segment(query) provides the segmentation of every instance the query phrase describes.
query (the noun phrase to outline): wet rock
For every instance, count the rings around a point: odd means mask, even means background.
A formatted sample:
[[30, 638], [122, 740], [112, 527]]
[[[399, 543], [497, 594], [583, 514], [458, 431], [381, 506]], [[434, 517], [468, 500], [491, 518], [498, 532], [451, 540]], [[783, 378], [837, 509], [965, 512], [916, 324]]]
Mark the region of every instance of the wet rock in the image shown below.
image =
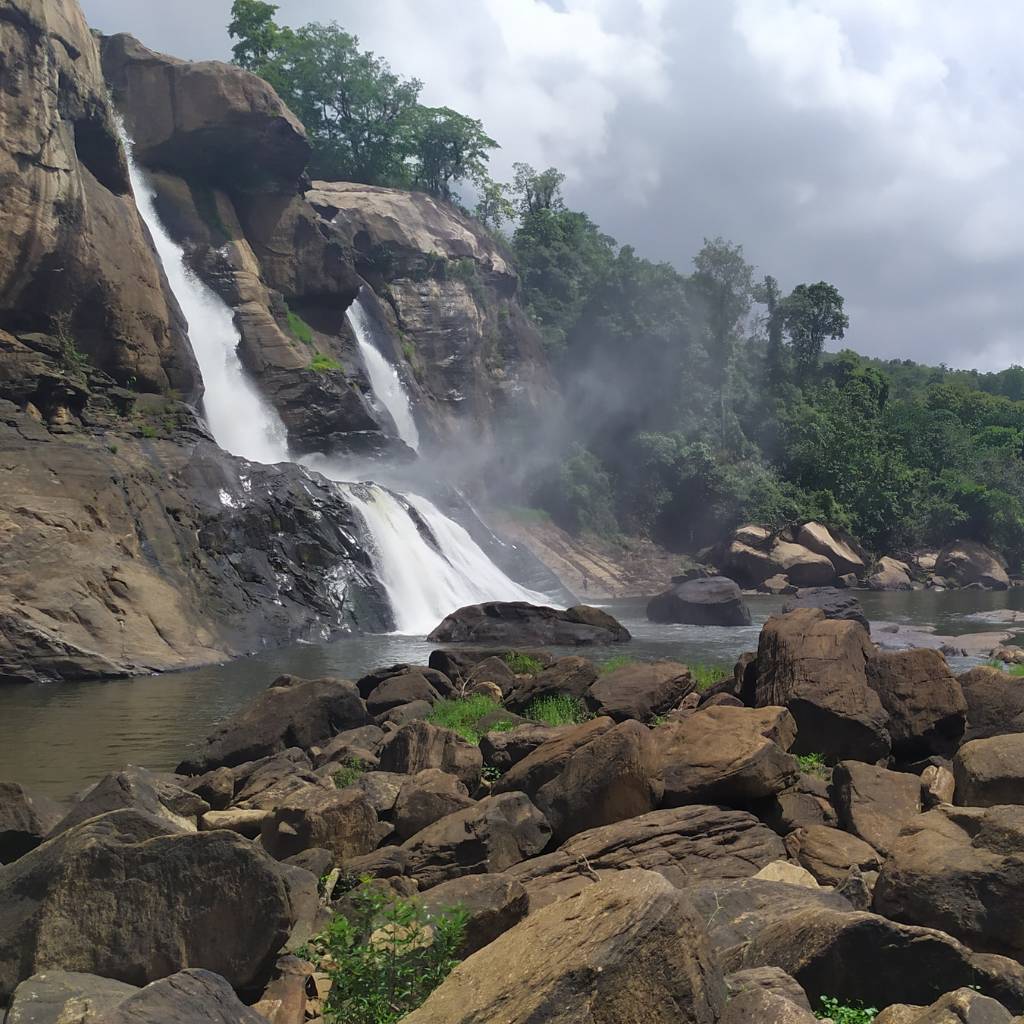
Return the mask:
[[0, 782], [0, 864], [5, 864], [15, 860], [39, 845], [65, 814], [65, 809], [53, 801], [40, 794], [35, 794], [19, 784], [11, 782]]
[[786, 856], [783, 845], [777, 836], [746, 812], [694, 805], [680, 808], [661, 810], [575, 835], [555, 851], [517, 865], [508, 872], [529, 890], [532, 910], [558, 899], [571, 897], [609, 875], [633, 868], [642, 868], [657, 872], [682, 889], [700, 880], [750, 877], [763, 867]]
[[701, 921], [690, 908], [684, 895], [654, 873], [631, 871], [597, 885], [573, 900], [557, 903], [536, 912], [458, 967], [418, 1010], [406, 1017], [407, 1024], [459, 1024], [498, 1019], [513, 1024], [544, 1020], [556, 1024], [592, 1019], [613, 1024], [644, 1020], [645, 1024], [711, 1024], [718, 1019], [725, 1001], [724, 980], [708, 951]]
[[507, 793], [489, 797], [463, 810], [450, 814], [428, 826], [402, 844], [407, 866], [405, 872], [419, 882], [422, 890], [464, 875], [504, 871], [543, 850], [551, 836], [551, 828], [541, 813], [523, 793]]
[[798, 726], [795, 754], [821, 753], [829, 760], [847, 758], [873, 762], [889, 755], [888, 717], [876, 692], [867, 683], [866, 664], [874, 652], [864, 628], [855, 622], [827, 619], [821, 609], [802, 609], [768, 620], [762, 631], [758, 650], [755, 701], [756, 706], [784, 706], [789, 710]]
[[529, 907], [529, 898], [525, 889], [518, 881], [503, 873], [466, 875], [430, 888], [419, 896], [418, 900], [433, 917], [452, 908], [460, 908], [468, 914], [465, 939], [459, 954], [463, 959], [492, 942], [526, 917]]
[[197, 753], [180, 765], [178, 770], [185, 774], [199, 774], [220, 766], [230, 767], [280, 752], [289, 747], [308, 748], [346, 730], [370, 724], [370, 719], [353, 683], [337, 679], [300, 680], [293, 677], [282, 677], [253, 701], [231, 716], [214, 731]]
[[382, 771], [413, 775], [429, 768], [435, 768], [455, 776], [469, 788], [474, 787], [478, 781], [483, 760], [479, 747], [470, 744], [453, 731], [434, 726], [424, 721], [416, 720], [406, 724], [385, 739], [380, 751], [380, 767]]
[[0, 1001], [9, 997], [20, 980], [50, 968], [78, 970], [141, 985], [191, 964], [218, 972], [239, 989], [255, 984], [287, 939], [294, 923], [290, 894], [278, 865], [249, 841], [229, 831], [167, 834], [167, 823], [134, 810], [119, 810], [73, 827], [0, 871]]
[[679, 662], [667, 661], [634, 662], [600, 675], [587, 691], [586, 698], [588, 705], [598, 713], [620, 722], [631, 719], [646, 722], [656, 715], [668, 711], [696, 687], [687, 667]]
[[651, 599], [645, 612], [651, 622], [727, 626], [748, 626], [751, 622], [751, 617], [739, 587], [733, 580], [723, 577], [711, 577], [689, 580], [677, 583], [666, 592]]
[[460, 609], [448, 616], [427, 638], [431, 642], [450, 643], [502, 644], [511, 648], [535, 645], [556, 645], [569, 646], [626, 642], [631, 638], [627, 630], [605, 613], [581, 606], [563, 611], [521, 602], [490, 602]]
[[842, 761], [833, 770], [832, 783], [833, 799], [842, 828], [862, 839], [881, 854], [887, 854], [895, 842], [902, 828], [921, 812], [920, 792], [922, 787], [916, 775], [894, 772], [875, 766], [853, 761]]

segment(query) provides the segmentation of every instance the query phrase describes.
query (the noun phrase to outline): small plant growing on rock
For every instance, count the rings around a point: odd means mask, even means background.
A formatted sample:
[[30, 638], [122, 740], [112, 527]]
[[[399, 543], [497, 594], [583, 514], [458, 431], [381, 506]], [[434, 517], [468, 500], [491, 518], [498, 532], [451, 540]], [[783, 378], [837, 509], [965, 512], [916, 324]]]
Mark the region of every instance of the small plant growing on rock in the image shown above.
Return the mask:
[[837, 999], [833, 997], [821, 996], [821, 1008], [815, 1015], [820, 1019], [830, 1019], [836, 1024], [872, 1024], [878, 1013], [878, 1009], [871, 1007], [864, 1007], [862, 1003], [852, 1004], [843, 1004]]
[[535, 675], [542, 671], [544, 666], [540, 660], [530, 655], [513, 651], [508, 651], [502, 657], [505, 662], [513, 673], [519, 675]]
[[304, 321], [303, 318], [293, 311], [288, 308], [287, 315], [288, 328], [291, 334], [298, 340], [307, 345], [312, 345], [314, 340], [313, 331], [309, 324]]
[[624, 655], [620, 655], [608, 659], [601, 663], [598, 667], [600, 674], [606, 674], [635, 663], [636, 659]]
[[526, 718], [544, 725], [553, 726], [574, 725], [581, 724], [593, 717], [580, 699], [564, 694], [557, 694], [536, 699], [529, 705], [524, 714]]
[[985, 663], [987, 666], [999, 669], [1005, 673], [1017, 677], [1024, 677], [1024, 664], [1007, 664], [998, 659], [993, 658]]
[[332, 777], [336, 787], [341, 789], [354, 784], [361, 775], [365, 773], [366, 767], [362, 761], [358, 758], [352, 758], [347, 759], [339, 769], [334, 772]]
[[310, 367], [314, 372], [323, 373], [341, 369], [341, 364], [336, 360], [322, 354], [317, 354], [311, 361]]
[[722, 665], [697, 663], [688, 665], [692, 677], [698, 691], [703, 692], [715, 684], [732, 675], [732, 669]]
[[[486, 716], [501, 710], [500, 705], [485, 695], [478, 694], [458, 699], [445, 699], [437, 702], [427, 720], [431, 724], [454, 731], [471, 743], [478, 744], [482, 733], [478, 726], [481, 720]], [[497, 723], [488, 728], [497, 729]]]
[[385, 893], [365, 880], [350, 898], [351, 911], [334, 916], [327, 929], [299, 951], [299, 955], [316, 964], [329, 975], [332, 985], [324, 1006], [324, 1020], [329, 1024], [393, 1024], [420, 1006], [458, 963], [457, 953], [463, 943], [468, 915], [458, 907], [432, 917], [419, 903], [401, 899], [393, 900]]
[[809, 754], [797, 755], [797, 760], [800, 770], [805, 773], [819, 776], [820, 777], [826, 777], [831, 773], [823, 754], [819, 753], [807, 753]]

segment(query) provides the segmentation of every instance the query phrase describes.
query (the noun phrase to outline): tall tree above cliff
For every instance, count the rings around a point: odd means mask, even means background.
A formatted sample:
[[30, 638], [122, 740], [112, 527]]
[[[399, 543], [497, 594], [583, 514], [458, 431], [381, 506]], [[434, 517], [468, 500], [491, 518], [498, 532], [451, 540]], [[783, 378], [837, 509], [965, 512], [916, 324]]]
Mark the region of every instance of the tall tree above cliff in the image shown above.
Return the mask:
[[498, 144], [485, 133], [480, 122], [447, 107], [429, 108], [418, 103], [422, 82], [394, 74], [387, 61], [359, 47], [359, 39], [336, 24], [311, 23], [294, 30], [274, 22], [277, 6], [260, 0], [234, 0], [229, 34], [238, 40], [233, 49], [235, 62], [269, 81], [306, 127], [314, 150], [310, 168], [313, 176], [389, 186], [421, 188], [447, 199], [453, 196], [453, 182], [469, 181], [480, 186], [486, 179], [487, 153]]
[[843, 310], [844, 300], [835, 286], [823, 281], [814, 284], [799, 284], [782, 304], [782, 315], [786, 330], [789, 335], [799, 374], [804, 380], [817, 368], [826, 338], [834, 340], [843, 338], [849, 325], [849, 318]]

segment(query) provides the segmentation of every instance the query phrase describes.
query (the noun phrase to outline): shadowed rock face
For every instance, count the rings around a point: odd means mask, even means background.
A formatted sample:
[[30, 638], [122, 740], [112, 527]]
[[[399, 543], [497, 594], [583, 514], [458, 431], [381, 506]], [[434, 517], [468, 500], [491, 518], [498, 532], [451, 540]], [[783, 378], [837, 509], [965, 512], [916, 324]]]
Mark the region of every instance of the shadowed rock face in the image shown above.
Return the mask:
[[75, 0], [8, 0], [0, 18], [0, 51], [3, 55], [4, 88], [0, 89], [0, 324], [0, 329], [19, 331], [53, 331], [56, 327], [98, 366], [123, 383], [136, 382], [142, 389], [161, 390], [174, 387], [187, 396], [197, 395], [201, 385], [177, 305], [167, 291], [164, 278], [134, 204], [125, 161], [100, 68], [97, 48]]

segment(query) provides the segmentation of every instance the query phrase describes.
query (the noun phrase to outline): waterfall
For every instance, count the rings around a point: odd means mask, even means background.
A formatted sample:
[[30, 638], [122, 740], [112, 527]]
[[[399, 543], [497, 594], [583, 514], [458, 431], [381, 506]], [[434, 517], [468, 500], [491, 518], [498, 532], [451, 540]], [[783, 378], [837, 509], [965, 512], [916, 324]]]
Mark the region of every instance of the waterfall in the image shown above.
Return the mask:
[[376, 331], [372, 316], [363, 300], [362, 289], [346, 314], [359, 347], [374, 395], [391, 416], [395, 424], [399, 438], [414, 450], [419, 450], [419, 433], [412, 413], [410, 401], [397, 370], [385, 357], [374, 341]]
[[[394, 493], [374, 483], [351, 483], [343, 463], [312, 456], [299, 461], [334, 481], [365, 522], [372, 544], [375, 569], [390, 601], [397, 632], [423, 636], [458, 607], [490, 600], [521, 600], [546, 603], [547, 597], [519, 586], [496, 566], [463, 528], [442, 514], [430, 501], [417, 495], [402, 495], [427, 526], [437, 547], [426, 541], [414, 517]], [[279, 416], [248, 377], [238, 354], [239, 335], [228, 305], [189, 269], [183, 249], [170, 238], [157, 215], [154, 191], [134, 162], [130, 139], [124, 138], [130, 174], [140, 214], [148, 227], [173, 292], [189, 324], [189, 338], [205, 384], [204, 413], [217, 444], [234, 455], [265, 464], [289, 461], [285, 428]], [[402, 441], [417, 449], [419, 440], [406, 392], [396, 371], [373, 343], [374, 324], [365, 304], [359, 299], [348, 313], [376, 395], [391, 414]]]
[[172, 291], [188, 323], [190, 342], [200, 370], [205, 389], [203, 409], [210, 430], [219, 446], [234, 455], [256, 462], [270, 464], [289, 459], [284, 425], [276, 411], [262, 397], [245, 372], [237, 351], [240, 338], [230, 310], [223, 300], [193, 273], [187, 264], [183, 248], [170, 238], [157, 215], [154, 190], [135, 164], [130, 141], [123, 135], [131, 182], [141, 216], [149, 229]]
[[457, 608], [490, 600], [520, 600], [544, 604], [547, 596], [522, 588], [497, 568], [463, 528], [445, 516], [428, 500], [418, 495], [401, 495], [419, 514], [437, 542], [437, 550], [424, 540], [414, 520], [397, 496], [379, 485], [369, 484], [346, 488], [349, 499], [361, 513], [377, 543], [374, 559], [378, 576], [386, 588], [394, 613], [397, 632], [418, 635], [428, 633], [449, 613]]

